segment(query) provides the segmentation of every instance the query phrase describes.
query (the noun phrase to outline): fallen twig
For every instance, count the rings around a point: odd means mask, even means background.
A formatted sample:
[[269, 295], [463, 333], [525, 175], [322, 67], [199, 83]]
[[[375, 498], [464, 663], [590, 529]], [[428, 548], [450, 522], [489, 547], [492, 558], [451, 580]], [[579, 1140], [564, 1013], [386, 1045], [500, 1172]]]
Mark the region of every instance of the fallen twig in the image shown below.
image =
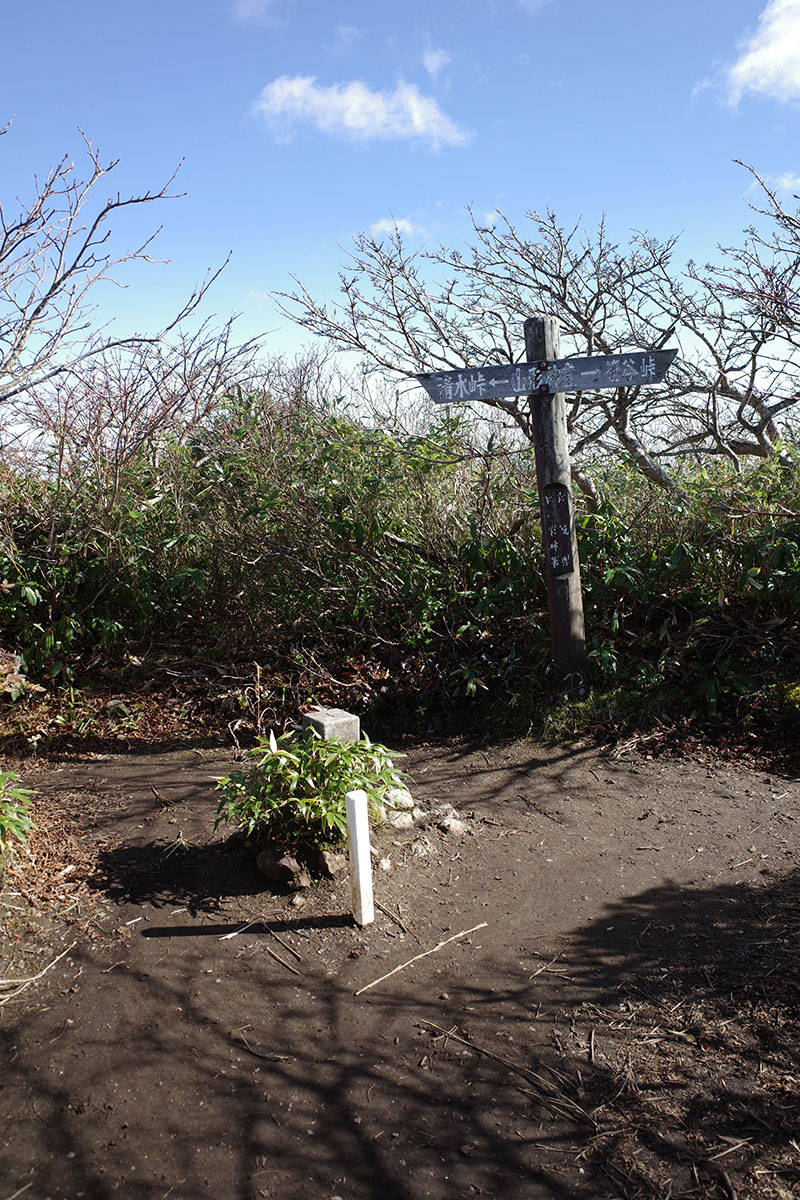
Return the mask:
[[733, 1143], [717, 1153], [709, 1156], [707, 1160], [709, 1162], [717, 1160], [745, 1146], [750, 1146], [750, 1139], [743, 1139]]
[[720, 1179], [726, 1194], [729, 1200], [737, 1200], [737, 1193], [731, 1180], [727, 1172], [723, 1170], [720, 1173]]
[[613, 760], [618, 760], [629, 751], [634, 749], [640, 745], [650, 742], [662, 736], [663, 731], [659, 730], [650, 733], [637, 735], [624, 742], [616, 745], [609, 753], [609, 757]]
[[0, 999], [0, 1005], [4, 1004], [18, 995], [40, 979], [67, 954], [76, 947], [77, 941], [73, 943], [35, 975], [20, 979], [0, 979], [0, 989], [11, 989], [10, 994]]
[[271, 927], [267, 926], [268, 932], [290, 953], [294, 956], [297, 961], [301, 962], [303, 961], [302, 956], [278, 935]]
[[299, 976], [301, 973], [288, 962], [267, 946], [263, 947], [268, 954], [294, 974]]
[[11, 1196], [7, 1197], [7, 1200], [14, 1200], [28, 1190], [34, 1185], [32, 1181], [15, 1191]]
[[236, 1040], [243, 1044], [249, 1053], [256, 1057], [269, 1061], [294, 1061], [294, 1056], [275, 1054], [266, 1054], [252, 1048], [242, 1034]]
[[374, 901], [375, 906], [392, 920], [407, 934], [411, 932], [402, 921], [399, 916], [384, 906], [376, 899]]
[[353, 994], [357, 996], [369, 990], [410, 965], [423, 958], [437, 952], [447, 945], [481, 929], [487, 927], [488, 922], [483, 922], [473, 927], [463, 931], [441, 942], [433, 948], [419, 954], [399, 965], [389, 972], [359, 989]]
[[173, 802], [164, 798], [161, 794], [155, 787], [151, 785], [151, 791], [164, 810], [172, 806]]
[[257, 922], [253, 920], [241, 925], [240, 927], [233, 931], [221, 936], [219, 940], [229, 940], [242, 933]]
[[540, 967], [528, 977], [528, 982], [540, 974], [548, 970], [557, 961], [561, 954], [558, 954], [549, 962]]

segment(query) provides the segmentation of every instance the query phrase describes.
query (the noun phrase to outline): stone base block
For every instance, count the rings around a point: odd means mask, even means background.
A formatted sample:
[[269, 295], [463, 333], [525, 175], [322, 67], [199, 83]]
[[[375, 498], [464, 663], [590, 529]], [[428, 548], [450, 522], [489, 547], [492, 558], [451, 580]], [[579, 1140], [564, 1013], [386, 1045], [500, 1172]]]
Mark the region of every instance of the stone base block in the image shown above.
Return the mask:
[[323, 740], [337, 739], [343, 741], [359, 741], [361, 734], [359, 717], [342, 709], [334, 708], [321, 708], [301, 715], [301, 722], [303, 730], [313, 728]]

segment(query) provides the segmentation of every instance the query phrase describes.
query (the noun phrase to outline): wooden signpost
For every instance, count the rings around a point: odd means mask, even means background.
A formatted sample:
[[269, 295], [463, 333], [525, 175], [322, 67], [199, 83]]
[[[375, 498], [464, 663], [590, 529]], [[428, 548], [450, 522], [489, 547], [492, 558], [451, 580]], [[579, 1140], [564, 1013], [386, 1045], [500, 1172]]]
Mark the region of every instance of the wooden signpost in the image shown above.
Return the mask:
[[561, 673], [579, 686], [588, 682], [584, 622], [566, 420], [565, 392], [616, 387], [635, 387], [660, 382], [677, 353], [676, 349], [560, 359], [560, 332], [556, 318], [538, 316], [524, 322], [526, 363], [415, 375], [435, 403], [455, 403], [527, 396], [532, 416], [536, 470], [539, 495], [553, 657]]

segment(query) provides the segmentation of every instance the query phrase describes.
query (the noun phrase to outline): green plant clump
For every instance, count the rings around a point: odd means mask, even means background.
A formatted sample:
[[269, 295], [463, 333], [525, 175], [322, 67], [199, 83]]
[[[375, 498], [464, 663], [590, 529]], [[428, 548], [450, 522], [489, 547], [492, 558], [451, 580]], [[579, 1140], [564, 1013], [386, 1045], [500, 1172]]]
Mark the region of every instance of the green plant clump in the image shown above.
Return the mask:
[[32, 794], [29, 789], [18, 786], [19, 776], [13, 772], [0, 772], [0, 873], [10, 850], [12, 836], [23, 845], [33, 826], [33, 822], [30, 812]]
[[324, 740], [313, 730], [309, 730], [304, 738], [298, 741], [293, 734], [283, 734], [276, 738], [272, 732], [248, 752], [255, 760], [247, 769], [234, 772], [219, 781], [218, 788], [222, 793], [214, 828], [223, 823], [238, 822], [248, 838], [259, 843], [272, 842], [301, 855], [309, 850], [339, 844], [346, 835], [346, 792], [359, 788], [366, 792], [373, 819], [382, 819], [389, 789], [402, 786], [402, 779], [393, 762], [391, 752], [383, 745], [371, 743], [367, 737], [357, 742], [346, 742], [335, 739]]

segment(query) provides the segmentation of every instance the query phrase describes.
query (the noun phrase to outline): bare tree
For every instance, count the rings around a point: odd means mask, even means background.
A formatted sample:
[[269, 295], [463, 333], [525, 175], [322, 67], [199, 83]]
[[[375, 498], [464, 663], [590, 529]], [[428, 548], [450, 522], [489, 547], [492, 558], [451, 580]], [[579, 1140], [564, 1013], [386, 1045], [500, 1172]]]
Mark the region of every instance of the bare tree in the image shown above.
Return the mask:
[[[716, 266], [675, 268], [676, 237], [662, 241], [637, 231], [622, 248], [610, 239], [603, 220], [593, 235], [560, 226], [553, 212], [526, 214], [532, 230], [521, 230], [500, 213], [492, 226], [472, 219], [473, 242], [465, 251], [446, 247], [410, 252], [399, 229], [386, 239], [360, 234], [340, 276], [340, 299], [333, 303], [318, 302], [303, 285], [279, 298], [284, 312], [303, 327], [344, 350], [360, 352], [378, 369], [396, 375], [518, 361], [521, 357], [523, 319], [538, 312], [559, 318], [564, 353], [597, 354], [661, 348], [677, 340], [681, 353], [666, 382], [657, 386], [578, 392], [569, 398], [568, 414], [574, 477], [593, 504], [598, 500], [590, 469], [600, 454], [623, 452], [649, 479], [668, 489], [678, 489], [677, 466], [682, 455], [725, 455], [738, 469], [743, 455], [792, 457], [782, 444], [797, 432], [792, 413], [799, 401], [797, 276], [800, 271], [800, 218], [786, 211], [760, 177], [753, 173], [767, 200], [755, 213], [772, 225], [772, 232], [746, 231], [743, 248], [721, 248]], [[504, 412], [529, 440], [532, 436], [530, 409], [525, 399], [483, 401]]]
[[707, 366], [706, 423], [687, 439], [687, 444], [701, 444], [705, 452], [726, 455], [738, 470], [742, 457], [779, 458], [785, 465], [795, 465], [794, 451], [783, 443], [797, 441], [797, 419], [794, 412], [800, 401], [800, 219], [781, 204], [776, 193], [753, 168], [747, 167], [760, 191], [762, 203], [750, 206], [760, 221], [746, 228], [742, 245], [723, 248], [721, 262], [706, 265], [701, 272], [691, 263], [687, 275], [696, 288], [693, 305], [684, 301], [683, 322], [703, 348]]
[[[90, 141], [83, 135], [89, 168], [85, 178], [80, 178], [68, 157], [49, 170], [43, 181], [36, 180], [32, 200], [0, 204], [0, 400], [7, 401], [58, 376], [71, 367], [117, 347], [156, 342], [192, 314], [224, 266], [208, 273], [166, 327], [156, 334], [114, 337], [93, 330], [90, 293], [101, 280], [115, 282], [114, 269], [133, 260], [156, 261], [149, 252], [158, 229], [135, 248], [115, 256], [110, 249], [111, 219], [122, 210], [168, 199], [175, 174], [159, 189], [124, 198], [121, 194], [96, 203], [99, 186], [118, 164], [118, 159], [104, 163]], [[7, 134], [8, 124], [0, 132]]]

